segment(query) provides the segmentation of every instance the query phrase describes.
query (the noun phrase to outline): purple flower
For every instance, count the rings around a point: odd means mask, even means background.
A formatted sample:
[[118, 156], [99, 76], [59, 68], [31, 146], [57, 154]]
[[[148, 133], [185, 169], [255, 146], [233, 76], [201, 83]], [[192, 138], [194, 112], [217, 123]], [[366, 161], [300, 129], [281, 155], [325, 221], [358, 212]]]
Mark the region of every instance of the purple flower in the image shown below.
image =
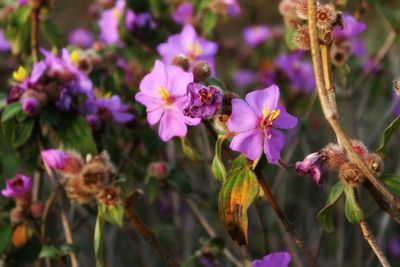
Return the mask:
[[237, 70], [233, 77], [235, 85], [238, 87], [245, 87], [255, 82], [257, 78], [255, 72], [249, 69], [239, 69], [241, 70]]
[[158, 26], [157, 25], [153, 18], [151, 14], [147, 12], [143, 12], [138, 14], [137, 13], [135, 23], [138, 27], [142, 28], [146, 26], [151, 27], [149, 28], [154, 29]]
[[237, 0], [222, 0], [222, 1], [225, 6], [227, 10], [228, 15], [232, 17], [234, 17], [238, 16], [241, 12], [241, 8]]
[[4, 197], [13, 198], [21, 198], [25, 196], [29, 193], [32, 187], [32, 182], [30, 177], [23, 174], [16, 174], [12, 179], [8, 180], [6, 178], [6, 188], [1, 191], [1, 192]]
[[222, 104], [222, 96], [219, 90], [213, 86], [207, 87], [199, 83], [189, 83], [187, 87], [188, 101], [183, 111], [184, 115], [193, 118], [199, 118], [206, 119], [212, 117]]
[[271, 32], [267, 26], [263, 25], [259, 25], [257, 26], [253, 26], [245, 28], [243, 32], [244, 42], [245, 40], [246, 45], [252, 48], [253, 48], [267, 41], [271, 36]]
[[111, 8], [104, 11], [101, 15], [98, 25], [100, 29], [100, 34], [99, 39], [108, 45], [117, 44], [120, 40], [119, 31], [118, 27], [120, 19], [123, 14], [125, 6], [125, 0], [118, 0], [115, 5], [115, 6]]
[[158, 53], [163, 57], [163, 61], [167, 64], [171, 64], [172, 60], [177, 56], [183, 55], [187, 57], [191, 63], [198, 60], [204, 60], [208, 62], [214, 71], [214, 57], [218, 50], [218, 46], [216, 43], [207, 41], [200, 37], [198, 37], [192, 25], [186, 24], [180, 34], [176, 34], [169, 37], [167, 42], [160, 44], [157, 48]]
[[400, 257], [400, 236], [398, 235], [394, 237], [393, 237], [388, 241], [387, 246], [387, 250], [391, 255], [396, 257]]
[[87, 118], [90, 123], [96, 125], [100, 118], [106, 121], [113, 121], [121, 124], [126, 123], [134, 119], [134, 116], [130, 113], [126, 112], [129, 106], [122, 103], [119, 96], [114, 95], [109, 98], [104, 97], [98, 98], [94, 100], [88, 100], [86, 104], [87, 108], [91, 110], [91, 114]]
[[315, 87], [315, 82], [313, 70], [312, 65], [310, 62], [302, 60], [304, 54], [301, 52], [297, 52], [289, 54], [282, 54], [275, 60], [275, 64], [278, 69], [282, 71], [284, 75], [288, 78], [290, 82], [290, 86], [295, 90], [300, 90], [306, 92], [312, 92]]
[[321, 187], [322, 183], [322, 179], [321, 175], [323, 167], [324, 161], [322, 156], [320, 152], [316, 152], [307, 156], [304, 160], [300, 162], [296, 162], [295, 168], [298, 175], [303, 176], [310, 176], [311, 180], [319, 187]]
[[78, 173], [82, 167], [83, 163], [82, 158], [77, 154], [73, 152], [67, 152], [62, 150], [56, 149], [48, 149], [41, 152], [41, 157], [44, 163], [51, 169], [63, 172], [70, 173]]
[[33, 97], [26, 97], [22, 99], [22, 108], [25, 113], [32, 115], [36, 114], [39, 110], [40, 109], [40, 105], [39, 100]]
[[192, 3], [188, 2], [184, 2], [177, 7], [175, 11], [172, 15], [173, 20], [177, 23], [180, 24], [184, 24], [189, 23], [192, 17], [193, 13], [193, 7]]
[[28, 0], [18, 0], [19, 5], [23, 6], [24, 5], [28, 4]]
[[287, 267], [291, 261], [291, 257], [289, 253], [285, 252], [274, 252], [276, 253], [271, 253], [267, 255], [261, 260], [254, 260], [252, 263], [252, 267]]
[[135, 96], [135, 100], [147, 107], [147, 120], [150, 125], [154, 125], [160, 122], [158, 131], [160, 137], [163, 141], [167, 141], [176, 136], [185, 136], [187, 133], [187, 125], [197, 125], [202, 121], [197, 118], [193, 119], [183, 115], [183, 109], [187, 100], [187, 85], [193, 81], [193, 74], [186, 72], [175, 66], [166, 66], [161, 61], [157, 60], [152, 71], [143, 78], [140, 84], [140, 91]]
[[0, 30], [0, 51], [9, 51], [10, 49], [10, 44], [8, 40], [6, 38], [4, 34], [4, 31], [2, 30]]
[[277, 163], [280, 157], [280, 153], [284, 146], [285, 138], [284, 133], [277, 129], [289, 129], [295, 127], [297, 123], [297, 118], [287, 113], [285, 109], [279, 102], [279, 98], [280, 94], [279, 89], [275, 84], [265, 89], [251, 92], [246, 95], [245, 100], [237, 99], [232, 99], [232, 113], [228, 121], [228, 129], [236, 134], [229, 147], [233, 150], [242, 152], [249, 160], [256, 160], [261, 156], [263, 151], [266, 155], [267, 159], [270, 163]]
[[359, 39], [359, 35], [366, 30], [366, 25], [362, 22], [357, 21], [352, 15], [346, 13], [343, 15], [344, 27], [342, 31], [339, 26], [335, 27], [332, 33], [332, 36], [334, 40], [334, 44], [337, 45], [345, 40], [349, 40], [351, 43], [351, 52], [356, 56], [362, 56], [366, 53], [366, 49], [365, 45], [363, 41]]
[[69, 34], [68, 40], [70, 44], [75, 45], [81, 48], [87, 48], [91, 47], [94, 41], [94, 39], [93, 34], [89, 31], [82, 28], [78, 28]]

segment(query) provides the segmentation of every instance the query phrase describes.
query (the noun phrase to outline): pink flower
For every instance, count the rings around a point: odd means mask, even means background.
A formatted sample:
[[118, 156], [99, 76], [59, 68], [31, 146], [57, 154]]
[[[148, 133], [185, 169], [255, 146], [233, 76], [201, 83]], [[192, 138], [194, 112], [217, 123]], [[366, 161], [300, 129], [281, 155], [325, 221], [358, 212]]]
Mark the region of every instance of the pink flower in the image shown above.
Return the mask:
[[280, 94], [279, 89], [275, 84], [265, 89], [254, 91], [247, 94], [245, 100], [237, 99], [232, 99], [232, 113], [228, 121], [228, 128], [231, 132], [236, 133], [230, 145], [230, 149], [241, 152], [250, 160], [256, 160], [262, 155], [263, 151], [266, 155], [267, 159], [270, 163], [277, 163], [280, 157], [280, 151], [284, 148], [285, 137], [284, 133], [277, 129], [289, 129], [295, 127], [297, 123], [297, 118], [287, 113], [285, 109], [279, 102], [279, 98]]
[[32, 182], [31, 177], [27, 176], [23, 174], [16, 174], [12, 179], [8, 180], [6, 178], [6, 188], [1, 191], [1, 194], [6, 197], [11, 198], [21, 198], [27, 195], [30, 191], [32, 187]]
[[271, 253], [267, 255], [261, 260], [254, 260], [252, 263], [252, 267], [287, 267], [291, 261], [291, 257], [289, 253], [285, 252], [274, 252], [276, 253]]
[[135, 96], [135, 100], [147, 107], [147, 120], [150, 125], [156, 125], [159, 121], [159, 128], [158, 130], [160, 138], [164, 141], [168, 141], [175, 136], [185, 136], [187, 133], [187, 125], [196, 125], [200, 123], [201, 119], [188, 117], [183, 115], [183, 110], [187, 100], [187, 85], [193, 81], [193, 74], [186, 72], [175, 66], [166, 66], [161, 61], [157, 60], [152, 71], [144, 77], [140, 84], [140, 91]]
[[77, 154], [73, 152], [65, 151], [57, 149], [49, 149], [41, 152], [41, 156], [44, 163], [51, 169], [67, 173], [78, 173], [81, 169], [83, 165], [83, 161], [81, 157]]

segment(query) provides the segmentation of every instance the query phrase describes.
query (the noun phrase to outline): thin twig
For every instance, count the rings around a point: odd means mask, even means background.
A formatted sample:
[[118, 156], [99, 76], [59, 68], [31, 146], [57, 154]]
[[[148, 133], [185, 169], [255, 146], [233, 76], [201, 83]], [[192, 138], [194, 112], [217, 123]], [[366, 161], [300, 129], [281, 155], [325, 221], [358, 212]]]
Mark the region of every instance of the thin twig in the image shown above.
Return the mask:
[[38, 37], [39, 17], [40, 11], [42, 7], [42, 1], [40, 0], [34, 0], [30, 2], [32, 7], [31, 10], [31, 50], [32, 58], [34, 63], [37, 63], [39, 59], [38, 54], [39, 47], [38, 46]]
[[156, 238], [154, 233], [148, 228], [131, 207], [133, 196], [128, 196], [124, 202], [125, 215], [130, 223], [142, 236], [145, 240], [159, 255], [165, 262], [168, 266], [173, 267], [178, 267], [180, 266], [176, 261], [159, 242]]
[[386, 267], [390, 267], [391, 266], [387, 259], [383, 253], [382, 250], [378, 244], [373, 234], [370, 230], [367, 224], [363, 219], [359, 224], [362, 232], [363, 234], [364, 239], [368, 242], [375, 254], [379, 260], [382, 266]]
[[310, 266], [318, 266], [317, 262], [312, 254], [306, 246], [304, 242], [298, 235], [292, 224], [288, 220], [279, 206], [271, 192], [262, 175], [260, 172], [257, 172], [257, 179], [264, 193], [266, 199], [275, 213], [278, 218], [286, 230], [291, 236], [297, 245], [310, 263]]
[[384, 186], [380, 180], [378, 180], [358, 154], [355, 151], [340, 122], [339, 116], [337, 109], [333, 109], [328, 95], [324, 81], [322, 62], [318, 34], [318, 30], [316, 24], [316, 0], [308, 0], [308, 15], [309, 29], [311, 48], [311, 52], [313, 63], [316, 84], [323, 112], [326, 119], [328, 121], [336, 135], [338, 142], [346, 151], [351, 161], [355, 163], [366, 177], [381, 194], [391, 203], [395, 204], [396, 208], [400, 208], [400, 199], [397, 197]]

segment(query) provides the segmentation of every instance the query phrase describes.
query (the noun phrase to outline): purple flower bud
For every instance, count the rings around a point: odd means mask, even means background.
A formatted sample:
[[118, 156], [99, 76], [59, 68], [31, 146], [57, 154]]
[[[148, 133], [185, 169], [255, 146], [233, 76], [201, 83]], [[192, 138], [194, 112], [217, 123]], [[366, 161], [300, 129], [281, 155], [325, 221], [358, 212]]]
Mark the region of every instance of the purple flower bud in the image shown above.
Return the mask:
[[72, 152], [67, 152], [62, 150], [56, 149], [49, 149], [41, 152], [42, 159], [47, 166], [52, 169], [67, 173], [77, 173], [82, 169], [83, 162], [80, 156]]
[[22, 100], [22, 108], [24, 112], [30, 115], [33, 115], [37, 114], [40, 108], [40, 104], [37, 98], [31, 97], [23, 97]]
[[193, 82], [188, 84], [187, 88], [188, 96], [188, 102], [185, 107], [183, 111], [184, 115], [193, 118], [200, 118], [204, 119], [212, 117], [221, 105], [222, 103], [222, 96], [220, 92], [217, 88], [212, 86], [206, 87], [199, 83], [195, 83]]
[[285, 252], [274, 252], [276, 253], [271, 253], [267, 255], [261, 260], [254, 260], [252, 263], [252, 267], [287, 267], [291, 261], [291, 257], [289, 253]]
[[16, 174], [12, 179], [8, 180], [6, 178], [6, 188], [1, 191], [1, 192], [4, 197], [13, 198], [22, 198], [27, 195], [30, 191], [32, 187], [32, 182], [31, 177], [21, 174]]
[[0, 30], [0, 51], [6, 51], [10, 50], [10, 45], [7, 39], [5, 38], [4, 31]]
[[68, 39], [70, 44], [72, 44], [82, 48], [89, 48], [93, 44], [94, 40], [92, 33], [82, 28], [78, 28], [76, 29], [70, 33]]
[[310, 176], [311, 180], [319, 187], [321, 187], [323, 181], [321, 175], [323, 164], [324, 161], [320, 152], [316, 152], [309, 155], [302, 161], [301, 162], [297, 162], [295, 166], [297, 174], [301, 176]]

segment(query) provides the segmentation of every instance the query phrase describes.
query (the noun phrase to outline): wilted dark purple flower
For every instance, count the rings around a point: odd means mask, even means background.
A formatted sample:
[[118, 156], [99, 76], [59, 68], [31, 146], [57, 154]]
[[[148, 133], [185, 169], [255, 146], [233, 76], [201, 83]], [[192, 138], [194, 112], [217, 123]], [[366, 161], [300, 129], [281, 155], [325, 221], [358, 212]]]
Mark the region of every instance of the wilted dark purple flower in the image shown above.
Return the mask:
[[234, 82], [237, 87], [245, 87], [255, 82], [257, 77], [256, 78], [256, 74], [253, 70], [247, 69], [238, 69], [234, 74], [233, 78]]
[[6, 51], [10, 50], [10, 45], [4, 34], [4, 31], [2, 30], [0, 30], [0, 51]]
[[87, 48], [91, 47], [94, 41], [94, 39], [93, 34], [89, 31], [82, 28], [78, 28], [69, 34], [68, 40], [70, 44], [75, 45], [81, 48]]
[[256, 25], [258, 26], [253, 26], [245, 28], [243, 32], [244, 42], [245, 40], [246, 45], [253, 48], [267, 41], [271, 36], [271, 32], [267, 26], [263, 25]]
[[311, 180], [318, 186], [320, 187], [322, 184], [322, 170], [324, 162], [324, 160], [320, 152], [316, 152], [309, 155], [302, 161], [300, 162], [296, 162], [295, 168], [298, 175], [305, 176], [310, 176]]
[[315, 87], [315, 83], [313, 69], [311, 63], [303, 60], [303, 52], [296, 52], [289, 54], [282, 54], [275, 60], [275, 64], [278, 69], [282, 71], [284, 75], [288, 78], [290, 82], [290, 86], [295, 90], [300, 90], [306, 92], [312, 92]]
[[2, 195], [9, 198], [21, 198], [25, 196], [29, 193], [32, 187], [32, 182], [31, 177], [27, 176], [23, 174], [16, 174], [12, 179], [8, 180], [6, 178], [6, 188], [1, 191]]
[[184, 24], [189, 23], [192, 17], [193, 13], [193, 7], [192, 3], [188, 2], [184, 2], [178, 6], [175, 11], [172, 15], [173, 20], [177, 23], [180, 24]]
[[184, 115], [193, 118], [199, 118], [206, 119], [212, 117], [220, 107], [222, 103], [222, 96], [219, 90], [215, 87], [211, 86], [207, 87], [199, 83], [189, 83], [187, 87], [188, 101], [183, 111]]
[[285, 252], [274, 252], [276, 253], [271, 253], [267, 255], [261, 260], [254, 260], [252, 263], [252, 267], [287, 267], [291, 261], [291, 257], [289, 253]]

